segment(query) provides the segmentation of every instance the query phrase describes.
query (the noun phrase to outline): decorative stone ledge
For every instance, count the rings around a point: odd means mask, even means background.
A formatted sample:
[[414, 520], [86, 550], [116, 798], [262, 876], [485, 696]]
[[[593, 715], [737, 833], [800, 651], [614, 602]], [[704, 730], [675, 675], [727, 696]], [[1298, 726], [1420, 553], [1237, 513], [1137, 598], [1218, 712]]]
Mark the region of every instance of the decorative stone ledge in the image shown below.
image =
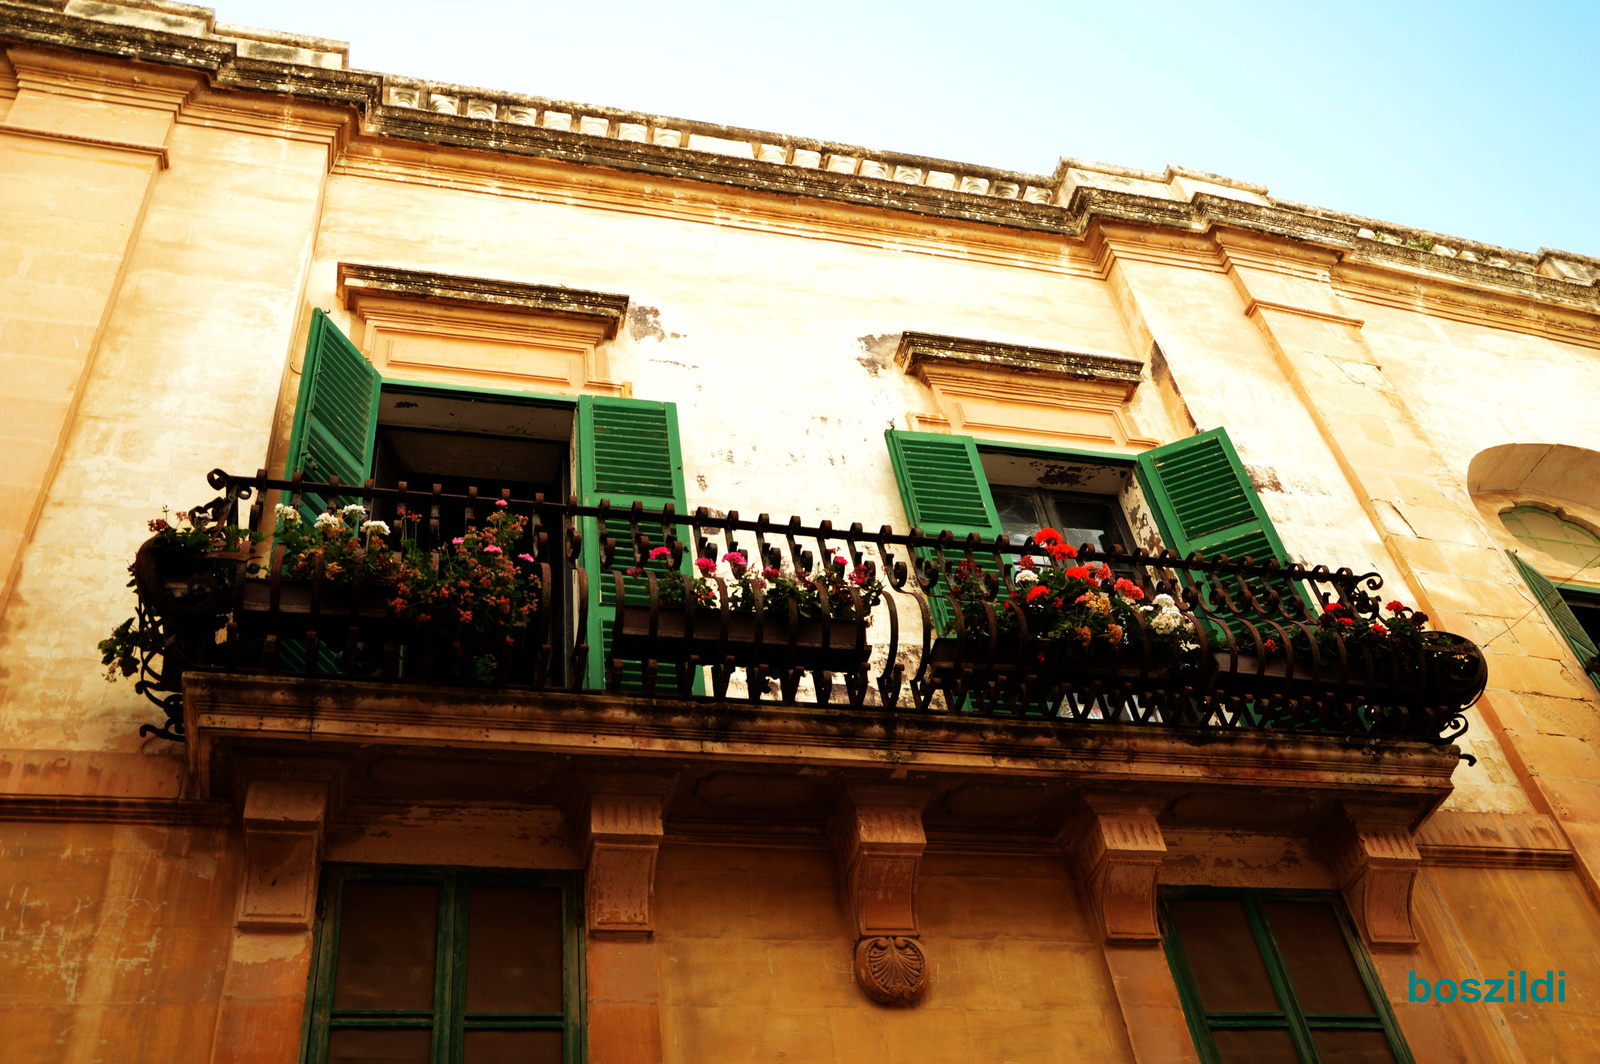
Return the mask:
[[340, 262], [338, 266], [337, 293], [353, 313], [358, 311], [361, 298], [369, 296], [409, 299], [449, 305], [497, 309], [597, 321], [606, 325], [606, 339], [614, 338], [629, 306], [629, 296], [551, 286]]
[[1139, 381], [1143, 364], [1139, 361], [1113, 356], [1043, 348], [917, 332], [904, 332], [895, 357], [896, 364], [908, 372], [924, 364], [954, 364], [966, 367], [1135, 384]]
[[1411, 916], [1411, 903], [1415, 877], [1423, 862], [1403, 813], [1387, 807], [1366, 807], [1359, 803], [1345, 803], [1346, 823], [1337, 828], [1331, 840], [1334, 870], [1349, 907], [1369, 947], [1410, 949], [1418, 943]]

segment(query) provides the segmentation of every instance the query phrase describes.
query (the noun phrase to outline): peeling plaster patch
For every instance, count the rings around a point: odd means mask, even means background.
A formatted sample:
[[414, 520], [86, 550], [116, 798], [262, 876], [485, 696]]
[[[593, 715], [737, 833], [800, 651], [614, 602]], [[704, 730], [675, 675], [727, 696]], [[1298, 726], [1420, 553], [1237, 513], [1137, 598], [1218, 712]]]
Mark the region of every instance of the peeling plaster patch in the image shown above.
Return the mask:
[[1099, 475], [1099, 471], [1080, 466], [1050, 464], [1040, 470], [1038, 476], [1039, 483], [1043, 486], [1056, 487], [1074, 487], [1081, 486]]
[[1332, 363], [1336, 366], [1355, 384], [1384, 391], [1392, 390], [1383, 376], [1381, 367], [1371, 363], [1343, 359], [1327, 356]]
[[1282, 483], [1275, 469], [1271, 467], [1252, 466], [1246, 465], [1246, 470], [1254, 487], [1258, 492], [1267, 491], [1283, 493], [1287, 490]]
[[[700, 366], [666, 359], [648, 359], [648, 363], [669, 365], [692, 370], [698, 370]], [[671, 334], [676, 337], [679, 334]]]
[[894, 356], [900, 340], [900, 333], [889, 334], [869, 334], [858, 337], [856, 341], [865, 353], [856, 359], [872, 377], [878, 377], [893, 366]]
[[706, 477], [702, 474], [696, 474], [696, 483], [701, 491], [707, 491], [709, 486]]
[[660, 312], [658, 308], [634, 305], [629, 307], [626, 317], [630, 338], [637, 341], [649, 336], [660, 341], [682, 338], [684, 334], [664, 332], [660, 324]]

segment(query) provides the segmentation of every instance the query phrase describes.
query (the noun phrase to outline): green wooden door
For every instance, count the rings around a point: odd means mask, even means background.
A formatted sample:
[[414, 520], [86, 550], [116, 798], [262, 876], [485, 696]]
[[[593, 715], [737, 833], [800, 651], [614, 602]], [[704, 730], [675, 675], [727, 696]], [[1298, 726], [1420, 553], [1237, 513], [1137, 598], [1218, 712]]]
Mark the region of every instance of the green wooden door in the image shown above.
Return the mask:
[[[381, 383], [380, 374], [323, 311], [316, 309], [313, 313], [289, 445], [286, 475], [302, 472], [308, 481], [325, 481], [336, 475], [342, 483], [360, 486], [370, 474]], [[330, 501], [309, 493], [303, 498], [302, 510], [309, 519], [325, 509]]]
[[[635, 501], [657, 512], [670, 502], [681, 515], [687, 509], [676, 409], [673, 403], [593, 396], [579, 397], [575, 435], [579, 497], [584, 505], [597, 505], [601, 499], [608, 499], [619, 520], [608, 524], [608, 535], [615, 540], [614, 569], [625, 569], [643, 562], [635, 558], [626, 516]], [[584, 686], [602, 689], [616, 611], [615, 581], [611, 573], [601, 573], [597, 520], [583, 520], [583, 564], [589, 575], [588, 656]], [[643, 580], [629, 580], [624, 588], [630, 602], [645, 601]], [[663, 539], [659, 524], [644, 529], [649, 546], [659, 545]], [[631, 666], [625, 674], [628, 688], [638, 685], [638, 665]], [[684, 567], [690, 566], [693, 550], [684, 550]]]
[[[888, 429], [885, 435], [900, 493], [911, 526], [926, 535], [936, 535], [948, 529], [958, 541], [975, 532], [989, 545], [1003, 532], [973, 437]], [[949, 589], [943, 580], [930, 600], [935, 625], [942, 630], [953, 622], [953, 614], [948, 600], [939, 596]], [[988, 571], [994, 568], [992, 551], [977, 555], [977, 559]], [[953, 565], [964, 557], [958, 553], [945, 559]]]
[[1571, 648], [1593, 682], [1600, 686], [1599, 670], [1589, 670], [1589, 664], [1600, 652], [1562, 596], [1559, 587], [1523, 560], [1516, 550], [1507, 551], [1517, 570], [1529, 587], [1541, 607]]

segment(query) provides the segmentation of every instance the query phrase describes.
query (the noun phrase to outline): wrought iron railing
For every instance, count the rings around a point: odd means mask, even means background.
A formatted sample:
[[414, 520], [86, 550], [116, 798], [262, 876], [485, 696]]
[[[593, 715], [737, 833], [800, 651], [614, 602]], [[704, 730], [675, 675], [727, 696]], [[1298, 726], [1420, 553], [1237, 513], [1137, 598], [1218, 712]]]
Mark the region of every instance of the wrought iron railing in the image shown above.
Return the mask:
[[[227, 552], [222, 536], [199, 558], [143, 547], [134, 566], [144, 650], [138, 686], [168, 714], [167, 725], [141, 729], [182, 740], [181, 690], [183, 673], [199, 669], [333, 676], [386, 683], [477, 682], [524, 690], [604, 690], [621, 699], [666, 698], [760, 705], [842, 703], [870, 711], [1075, 725], [1126, 725], [1213, 730], [1254, 729], [1447, 744], [1467, 729], [1463, 713], [1483, 691], [1487, 673], [1480, 649], [1459, 635], [1421, 631], [1421, 614], [1384, 615], [1379, 575], [1214, 557], [1080, 549], [1073, 561], [1118, 584], [1115, 636], [1041, 631], [1026, 593], [1041, 581], [1018, 565], [1021, 557], [1044, 558], [1051, 545], [877, 530], [713, 513], [579, 505], [576, 500], [376, 487], [232, 475], [216, 469], [207, 478], [219, 496], [190, 514], [215, 528], [246, 527], [271, 537], [280, 512], [360, 506], [374, 518], [406, 512], [405, 526], [370, 532], [355, 558], [382, 551], [388, 576], [336, 573], [319, 550], [287, 561], [282, 537]], [[419, 564], [434, 576], [465, 534], [480, 534], [496, 512], [522, 519], [513, 552], [530, 607], [497, 629], [486, 656], [442, 637], [436, 619], [419, 615], [395, 590]], [[759, 578], [740, 581], [726, 565], [729, 554], [744, 558], [743, 573], [822, 574], [806, 607]], [[722, 561], [697, 582], [688, 558]], [[1395, 638], [1383, 622], [1413, 633], [1409, 644]]]

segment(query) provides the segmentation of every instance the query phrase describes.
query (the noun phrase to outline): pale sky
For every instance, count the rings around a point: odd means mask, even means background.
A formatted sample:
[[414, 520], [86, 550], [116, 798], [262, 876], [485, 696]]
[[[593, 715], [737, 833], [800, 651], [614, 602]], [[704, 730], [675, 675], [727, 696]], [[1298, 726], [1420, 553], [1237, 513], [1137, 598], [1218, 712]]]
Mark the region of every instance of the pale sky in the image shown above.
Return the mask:
[[816, 0], [803, 5], [595, 0], [555, 4], [488, 0], [419, 3], [408, 0], [216, 0], [218, 21], [348, 40], [352, 67], [1048, 174], [1062, 155], [1160, 171], [1169, 162], [1266, 184], [1272, 195], [1530, 252], [1542, 246], [1600, 256], [1600, 2], [1185, 3], [1149, 2], [878, 3]]

